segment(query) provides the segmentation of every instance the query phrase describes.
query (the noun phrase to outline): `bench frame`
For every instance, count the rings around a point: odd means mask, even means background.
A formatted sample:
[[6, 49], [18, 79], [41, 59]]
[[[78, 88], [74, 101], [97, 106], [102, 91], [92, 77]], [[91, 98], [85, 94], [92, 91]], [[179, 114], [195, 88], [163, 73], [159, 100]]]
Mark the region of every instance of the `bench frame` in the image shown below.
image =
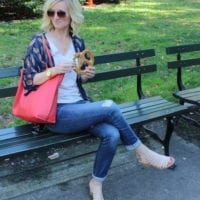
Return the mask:
[[[151, 134], [151, 136], [161, 143], [164, 147], [164, 153], [169, 156], [169, 149], [170, 141], [174, 128], [174, 117], [179, 115], [188, 111], [188, 107], [184, 105], [180, 105], [176, 103], [167, 101], [167, 100], [159, 96], [151, 97], [146, 97], [142, 89], [142, 75], [147, 73], [156, 72], [157, 68], [156, 64], [144, 65], [141, 64], [142, 59], [151, 58], [155, 56], [155, 49], [149, 49], [145, 50], [111, 54], [107, 55], [95, 56], [95, 65], [122, 61], [133, 60], [133, 66], [130, 66], [124, 69], [115, 70], [97, 73], [95, 77], [87, 82], [94, 82], [103, 81], [130, 76], [136, 76], [137, 80], [137, 90], [138, 100], [130, 102], [119, 104], [120, 109], [130, 125], [138, 131], [144, 130]], [[87, 132], [69, 135], [60, 135], [51, 133], [46, 131], [35, 134], [34, 133], [30, 124], [26, 125], [2, 129], [0, 131], [0, 158], [10, 157], [20, 153], [23, 153], [48, 147], [61, 144], [72, 142], [86, 138], [91, 137]], [[147, 128], [146, 124], [152, 121], [166, 119], [166, 128], [165, 135], [160, 137], [154, 130]], [[19, 67], [13, 67], [9, 68], [0, 69], [0, 78], [13, 77], [19, 76]], [[0, 88], [0, 97], [3, 98], [14, 96], [17, 88], [15, 85], [7, 88]]]
[[[200, 57], [196, 58], [188, 59], [183, 59], [183, 55], [194, 52], [199, 51], [200, 53], [200, 44], [190, 44], [186, 45], [182, 45], [169, 47], [166, 48], [166, 53], [169, 55], [175, 55], [177, 60], [168, 62], [168, 68], [171, 69], [176, 69], [177, 71], [176, 78], [178, 91], [174, 92], [173, 95], [178, 99], [180, 104], [187, 104], [185, 103], [191, 104], [191, 111], [195, 112], [196, 108], [200, 107], [200, 87], [193, 88], [189, 89], [185, 87], [182, 75], [183, 73], [183, 68], [195, 66], [200, 68]], [[192, 124], [198, 127], [200, 127], [200, 122], [188, 114], [186, 115], [182, 115], [183, 118], [188, 121]], [[200, 113], [196, 112], [197, 116], [198, 115]]]

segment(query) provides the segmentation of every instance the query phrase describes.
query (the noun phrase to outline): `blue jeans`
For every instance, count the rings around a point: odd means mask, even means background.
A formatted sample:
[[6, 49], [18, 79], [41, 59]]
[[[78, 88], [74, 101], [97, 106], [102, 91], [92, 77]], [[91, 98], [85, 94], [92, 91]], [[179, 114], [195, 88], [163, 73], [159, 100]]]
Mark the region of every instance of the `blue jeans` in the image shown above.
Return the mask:
[[88, 130], [92, 134], [100, 138], [100, 144], [97, 152], [93, 169], [93, 177], [99, 181], [103, 181], [107, 175], [109, 169], [116, 151], [120, 138], [128, 150], [132, 150], [137, 147], [142, 143], [128, 124], [122, 114], [118, 106], [111, 100], [103, 100], [105, 101], [92, 102], [86, 101], [82, 101], [74, 103], [66, 104], [59, 104], [57, 110], [57, 120], [55, 124], [47, 124], [48, 129], [53, 132], [64, 134], [76, 133], [84, 130]]

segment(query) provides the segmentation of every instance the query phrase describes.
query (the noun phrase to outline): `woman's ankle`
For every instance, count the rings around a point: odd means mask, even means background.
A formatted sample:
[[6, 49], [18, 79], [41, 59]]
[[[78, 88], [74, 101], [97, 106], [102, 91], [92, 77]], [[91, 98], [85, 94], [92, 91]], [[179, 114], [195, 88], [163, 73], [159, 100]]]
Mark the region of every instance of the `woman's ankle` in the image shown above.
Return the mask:
[[89, 183], [96, 186], [102, 186], [102, 182], [97, 180], [94, 178], [92, 178]]
[[102, 189], [102, 182], [99, 181], [94, 179], [95, 178], [92, 178], [89, 183], [90, 194], [93, 200], [104, 200]]

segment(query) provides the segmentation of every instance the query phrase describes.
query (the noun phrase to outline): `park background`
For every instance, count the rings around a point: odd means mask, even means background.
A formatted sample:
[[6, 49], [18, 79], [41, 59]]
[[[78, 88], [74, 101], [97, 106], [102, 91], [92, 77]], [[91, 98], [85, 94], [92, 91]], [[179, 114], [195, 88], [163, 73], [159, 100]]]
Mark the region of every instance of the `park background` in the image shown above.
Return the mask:
[[[121, 0], [119, 4], [109, 4], [105, 3], [92, 7], [84, 7], [85, 22], [81, 29], [80, 34], [85, 40], [87, 47], [93, 51], [95, 55], [105, 54], [144, 49], [155, 48], [156, 55], [152, 62], [157, 62], [158, 73], [146, 76], [144, 81], [145, 95], [152, 95], [157, 94], [176, 102], [171, 93], [176, 89], [175, 72], [167, 69], [167, 62], [172, 56], [166, 56], [165, 48], [169, 46], [199, 43], [200, 1], [198, 0]], [[135, 162], [135, 159], [119, 147], [114, 165], [105, 184], [105, 198], [109, 200], [129, 199], [146, 200], [152, 199], [167, 200], [171, 199], [178, 200], [199, 200], [199, 153], [200, 139], [199, 129], [190, 126], [184, 121], [180, 121], [176, 124], [171, 145], [172, 155], [176, 158], [177, 164], [176, 171], [159, 171], [151, 169], [146, 170]], [[15, 200], [41, 199], [46, 200], [64, 199], [77, 200], [85, 199], [88, 195], [88, 188], [86, 184], [90, 177], [90, 171], [93, 161], [93, 155], [76, 159], [62, 163], [58, 162], [58, 165], [53, 165], [47, 156], [55, 152], [59, 153], [61, 160], [65, 156], [75, 152], [88, 151], [92, 149], [98, 149], [94, 140], [69, 145], [67, 147], [51, 148], [44, 151], [34, 152], [2, 161], [0, 166], [1, 176], [7, 174], [0, 182], [0, 200], [10, 199]], [[41, 31], [39, 27], [41, 22], [40, 17], [35, 15], [28, 19], [25, 11], [14, 6], [9, 8], [21, 17], [14, 20], [9, 20], [2, 11], [1, 2], [20, 2], [25, 0], [0, 0], [0, 16], [4, 15], [0, 22], [0, 67], [4, 68], [21, 65], [28, 45], [33, 35]], [[138, 98], [134, 95], [136, 87], [132, 84], [136, 79], [124, 78], [116, 81], [87, 85], [89, 93], [96, 99], [111, 98], [120, 103]], [[24, 123], [11, 115], [11, 107], [13, 98], [0, 99], [0, 127], [8, 127]], [[185, 69], [186, 86], [191, 87], [199, 86], [199, 68]], [[113, 68], [117, 69], [128, 65], [128, 62], [118, 64], [97, 66], [97, 71], [104, 71]], [[18, 84], [18, 78], [0, 80], [0, 88]], [[157, 151], [163, 152], [159, 145], [155, 144], [148, 136], [142, 139]], [[163, 131], [163, 123], [159, 121], [151, 124], [159, 133]], [[40, 5], [26, 5], [39, 15]], [[37, 166], [41, 163], [48, 166], [37, 171]], [[42, 0], [26, 0], [32, 2], [42, 2]], [[36, 170], [26, 170], [34, 166]], [[197, 54], [189, 55], [190, 59]]]
[[[120, 52], [155, 48], [156, 55], [152, 62], [157, 64], [158, 70], [157, 74], [147, 75], [145, 79], [144, 89], [146, 96], [159, 95], [176, 102], [171, 93], [176, 90], [176, 73], [167, 69], [167, 63], [173, 56], [166, 56], [165, 48], [170, 46], [199, 43], [200, 29], [200, 0], [122, 0], [118, 3], [102, 3], [91, 7], [83, 6], [83, 13], [85, 17], [85, 21], [80, 31], [80, 36], [84, 38], [86, 45], [95, 55], [108, 54]], [[41, 20], [41, 4], [34, 4], [36, 1], [29, 1], [29, 6], [37, 15], [27, 17], [26, 12], [23, 12], [14, 7], [11, 9], [16, 13], [21, 13], [21, 20], [18, 16], [14, 20], [8, 18], [1, 13], [0, 30], [0, 67], [4, 68], [15, 66], [21, 66], [28, 45], [33, 35], [42, 31], [40, 28]], [[136, 79], [128, 78], [122, 78], [115, 81], [109, 81], [86, 85], [88, 93], [96, 100], [110, 98], [119, 103], [137, 99], [135, 88], [132, 83]], [[0, 127], [9, 127], [15, 125], [25, 123], [11, 115], [11, 109], [13, 98], [7, 98], [5, 99], [0, 99]], [[199, 85], [199, 69], [195, 68], [190, 68], [190, 70], [185, 69], [186, 72], [184, 76], [186, 87], [194, 87]], [[126, 63], [97, 66], [97, 72], [102, 71], [109, 70], [113, 68], [119, 69], [126, 65], [132, 65], [131, 61]], [[18, 79], [12, 78], [0, 80], [0, 86], [4, 87], [18, 83]], [[190, 58], [197, 55], [193, 52], [190, 56]]]

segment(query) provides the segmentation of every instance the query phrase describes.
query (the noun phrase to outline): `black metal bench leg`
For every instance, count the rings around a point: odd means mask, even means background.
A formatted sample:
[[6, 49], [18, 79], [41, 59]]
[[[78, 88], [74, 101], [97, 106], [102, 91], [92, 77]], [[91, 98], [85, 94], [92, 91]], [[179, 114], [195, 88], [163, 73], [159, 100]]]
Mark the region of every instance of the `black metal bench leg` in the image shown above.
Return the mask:
[[164, 138], [165, 139], [161, 139], [155, 131], [148, 128], [149, 127], [143, 126], [143, 127], [146, 132], [150, 134], [150, 136], [164, 146], [164, 154], [168, 156], [169, 156], [169, 147], [170, 141], [174, 128], [174, 122], [173, 117], [168, 117], [167, 119], [166, 132]]
[[165, 155], [169, 155], [169, 149], [170, 141], [174, 128], [174, 122], [172, 117], [168, 117], [170, 118], [167, 118], [167, 124], [165, 137], [163, 141], [164, 149], [164, 151]]

